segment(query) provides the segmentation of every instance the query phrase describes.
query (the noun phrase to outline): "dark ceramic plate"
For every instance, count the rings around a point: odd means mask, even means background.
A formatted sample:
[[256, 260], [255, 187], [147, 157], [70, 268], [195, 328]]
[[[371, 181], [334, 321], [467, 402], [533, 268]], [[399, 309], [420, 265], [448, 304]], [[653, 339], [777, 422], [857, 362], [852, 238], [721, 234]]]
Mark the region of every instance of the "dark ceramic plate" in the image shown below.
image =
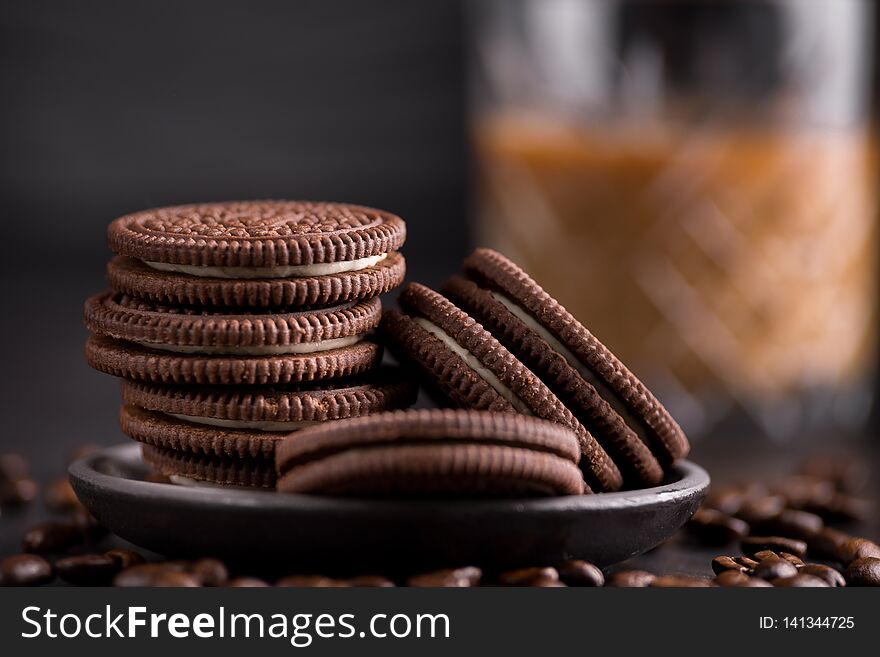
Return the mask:
[[342, 573], [382, 572], [390, 574], [451, 565], [474, 564], [495, 568], [556, 563], [567, 558], [583, 558], [604, 567], [649, 550], [676, 532], [698, 507], [710, 482], [707, 472], [691, 462], [680, 462], [663, 486], [643, 490], [595, 495], [516, 500], [430, 501], [383, 501], [283, 494], [237, 489], [190, 487], [142, 481], [148, 470], [141, 460], [138, 444], [106, 448], [75, 462], [70, 468], [71, 481], [81, 501], [110, 531], [148, 550], [175, 557], [215, 556], [234, 562], [284, 567], [287, 571]]

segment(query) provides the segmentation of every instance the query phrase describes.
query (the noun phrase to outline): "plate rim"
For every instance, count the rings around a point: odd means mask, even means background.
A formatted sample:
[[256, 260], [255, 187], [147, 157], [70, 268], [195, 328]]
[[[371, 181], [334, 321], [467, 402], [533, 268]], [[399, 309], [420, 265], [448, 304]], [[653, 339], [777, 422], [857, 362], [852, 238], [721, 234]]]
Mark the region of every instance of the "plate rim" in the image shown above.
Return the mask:
[[521, 512], [527, 510], [532, 513], [596, 512], [637, 507], [648, 507], [705, 493], [711, 481], [709, 474], [704, 468], [688, 460], [679, 461], [672, 467], [680, 476], [674, 481], [655, 487], [589, 495], [575, 495], [543, 498], [420, 500], [349, 498], [204, 487], [186, 487], [137, 480], [105, 473], [95, 467], [99, 460], [111, 459], [129, 465], [135, 460], [141, 462], [139, 443], [125, 443], [101, 448], [73, 462], [67, 470], [74, 488], [85, 487], [95, 492], [111, 492], [126, 496], [147, 496], [154, 502], [159, 501], [196, 507], [226, 508], [240, 511], [257, 508], [261, 511], [328, 512], [339, 513], [347, 510], [361, 512], [367, 509], [373, 513], [426, 512], [488, 513]]

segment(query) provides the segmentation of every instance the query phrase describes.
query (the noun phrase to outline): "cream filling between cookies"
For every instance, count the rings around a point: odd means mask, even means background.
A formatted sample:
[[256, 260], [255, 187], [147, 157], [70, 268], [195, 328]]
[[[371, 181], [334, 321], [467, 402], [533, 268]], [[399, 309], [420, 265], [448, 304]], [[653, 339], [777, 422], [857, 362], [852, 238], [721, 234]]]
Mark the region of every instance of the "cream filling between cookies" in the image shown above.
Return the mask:
[[199, 277], [235, 279], [290, 278], [298, 278], [330, 275], [358, 271], [372, 267], [386, 258], [389, 254], [385, 253], [353, 260], [324, 263], [267, 267], [228, 266], [201, 266], [166, 263], [151, 261], [143, 261], [147, 266], [160, 271], [182, 273]]
[[490, 370], [483, 365], [476, 356], [463, 347], [441, 328], [426, 318], [418, 317], [412, 317], [414, 321], [440, 340], [459, 357], [484, 380], [490, 385], [519, 412], [526, 415], [533, 415], [530, 410], [517, 396], [512, 390], [508, 387]]
[[645, 444], [650, 444], [649, 439], [642, 425], [641, 421], [632, 414], [617, 394], [602, 381], [570, 350], [564, 345], [524, 309], [507, 297], [494, 291], [489, 291], [493, 298], [502, 304], [524, 324], [536, 333], [556, 351], [590, 384], [594, 387], [599, 394], [637, 435]]
[[164, 413], [177, 419], [194, 423], [232, 429], [247, 429], [272, 432], [290, 432], [318, 424], [318, 421], [289, 421], [249, 420], [233, 420], [201, 416], [195, 416], [172, 413]]
[[148, 348], [178, 353], [189, 354], [248, 356], [282, 355], [289, 354], [309, 354], [338, 349], [354, 345], [363, 340], [365, 335], [361, 334], [354, 336], [350, 336], [319, 341], [284, 345], [262, 345], [239, 347], [188, 346], [141, 342], [136, 343]]

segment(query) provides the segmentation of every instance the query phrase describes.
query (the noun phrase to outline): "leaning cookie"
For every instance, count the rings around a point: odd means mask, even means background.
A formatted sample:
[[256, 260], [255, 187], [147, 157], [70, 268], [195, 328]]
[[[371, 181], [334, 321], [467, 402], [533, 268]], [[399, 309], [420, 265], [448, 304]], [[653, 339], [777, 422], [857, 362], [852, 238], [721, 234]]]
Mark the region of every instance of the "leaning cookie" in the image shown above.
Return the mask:
[[625, 482], [632, 488], [658, 485], [664, 476], [662, 467], [649, 448], [600, 394], [591, 383], [540, 335], [491, 292], [459, 276], [452, 276], [443, 287], [444, 294], [493, 333], [494, 336], [546, 384], [600, 443], [622, 472]]
[[341, 421], [304, 430], [284, 440], [276, 451], [279, 490], [283, 492], [368, 497], [512, 497], [582, 494], [586, 488], [577, 463], [580, 457], [579, 439], [571, 430], [559, 424], [522, 415], [446, 409], [393, 412]]
[[417, 367], [429, 385], [451, 404], [462, 408], [526, 414], [561, 423], [575, 432], [578, 437], [583, 455], [581, 465], [590, 486], [596, 491], [611, 491], [619, 489], [622, 483], [620, 471], [592, 436], [544, 384], [480, 325], [446, 298], [422, 285], [409, 283], [398, 300], [407, 313], [391, 310], [384, 314], [380, 328], [389, 349], [403, 362]]
[[406, 240], [405, 222], [392, 213], [348, 204], [286, 201], [257, 201], [187, 205], [149, 210], [121, 217], [108, 226], [108, 242], [113, 252], [125, 257], [112, 262], [108, 274], [115, 289], [152, 300], [203, 305], [271, 306], [286, 305], [324, 305], [373, 296], [396, 286], [404, 276], [404, 262], [396, 253]]
[[378, 365], [382, 348], [365, 337], [379, 323], [382, 306], [378, 298], [321, 309], [279, 313], [244, 311], [236, 312], [168, 306], [110, 292], [91, 297], [85, 304], [84, 317], [86, 325], [94, 334], [86, 345], [87, 362], [95, 369], [118, 376], [153, 382], [208, 385], [279, 384], [344, 377], [363, 373]]
[[[687, 455], [690, 446], [681, 428], [654, 396], [606, 347], [519, 267], [501, 254], [489, 249], [478, 249], [464, 261], [464, 273], [485, 295], [456, 280], [447, 287], [452, 295], [461, 299], [488, 329], [557, 391], [583, 414], [598, 420], [606, 437], [617, 441], [621, 448], [628, 449], [617, 419], [594, 403], [593, 395], [582, 403], [573, 398], [575, 392], [569, 384], [575, 372], [604, 399], [616, 415], [648, 446], [663, 466]], [[561, 359], [547, 352], [549, 346]]]

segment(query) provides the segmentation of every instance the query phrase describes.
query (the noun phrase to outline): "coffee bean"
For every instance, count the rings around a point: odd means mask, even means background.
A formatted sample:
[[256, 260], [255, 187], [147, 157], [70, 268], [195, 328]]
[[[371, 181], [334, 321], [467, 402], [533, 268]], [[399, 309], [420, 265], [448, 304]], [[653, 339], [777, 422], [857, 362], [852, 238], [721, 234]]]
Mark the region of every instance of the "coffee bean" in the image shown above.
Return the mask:
[[58, 575], [62, 580], [72, 584], [84, 586], [106, 586], [110, 584], [115, 576], [121, 569], [121, 564], [116, 558], [107, 554], [86, 554], [84, 555], [72, 556], [56, 561], [55, 568]]
[[144, 563], [145, 559], [137, 552], [124, 548], [114, 548], [107, 551], [106, 554], [117, 560], [121, 568], [123, 569]]
[[592, 587], [600, 587], [604, 585], [604, 576], [601, 570], [593, 564], [582, 560], [570, 560], [565, 562], [558, 568], [559, 576], [563, 582], [569, 586]]
[[145, 482], [153, 483], [170, 484], [172, 483], [171, 479], [168, 476], [158, 472], [148, 472], [144, 477]]
[[714, 581], [718, 586], [725, 587], [770, 587], [771, 585], [765, 580], [755, 577], [751, 577], [741, 572], [733, 570], [727, 570], [717, 575]]
[[791, 554], [787, 552], [780, 552], [779, 557], [791, 563], [799, 568], [805, 565], [805, 563], [802, 559], [795, 555]]
[[541, 580], [559, 580], [559, 575], [557, 570], [552, 567], [532, 567], [528, 568], [518, 569], [503, 573], [498, 576], [498, 582], [503, 585], [508, 586], [533, 586], [533, 582]]
[[31, 528], [25, 535], [23, 542], [23, 548], [24, 552], [47, 553], [53, 553], [62, 552], [74, 546], [84, 543], [87, 537], [83, 530], [75, 524], [70, 522], [46, 522]]
[[24, 478], [11, 481], [0, 481], [0, 507], [19, 507], [31, 502], [39, 495], [39, 488], [36, 482], [28, 478]]
[[799, 470], [803, 474], [829, 480], [841, 491], [853, 493], [862, 490], [867, 484], [870, 478], [870, 467], [861, 459], [853, 457], [843, 457], [823, 455], [818, 455], [805, 461]]
[[78, 508], [81, 504], [74, 491], [67, 477], [55, 480], [46, 486], [43, 491], [43, 500], [46, 507], [51, 511], [61, 512], [62, 511], [69, 511]]
[[557, 579], [545, 577], [540, 577], [535, 579], [529, 580], [528, 587], [539, 587], [543, 588], [552, 587], [567, 587], [566, 584]]
[[851, 586], [857, 586], [862, 587], [869, 586], [873, 587], [880, 586], [880, 558], [870, 557], [861, 557], [850, 563], [845, 572], [845, 576], [847, 583]]
[[18, 554], [6, 558], [0, 561], [0, 586], [34, 586], [46, 583], [53, 579], [53, 569], [49, 562], [39, 556], [30, 554]]
[[822, 559], [831, 560], [835, 560], [839, 549], [842, 544], [852, 538], [850, 535], [832, 528], [826, 527], [807, 541], [809, 548], [809, 553], [811, 557]]
[[837, 492], [831, 499], [822, 504], [815, 504], [804, 506], [805, 510], [812, 512], [823, 518], [824, 522], [835, 523], [841, 523], [864, 522], [869, 518], [874, 508], [872, 501]]
[[842, 587], [846, 585], [845, 577], [837, 570], [828, 566], [820, 564], [806, 564], [799, 571], [800, 574], [806, 574], [818, 577], [824, 580], [830, 587]]
[[703, 507], [716, 510], [727, 515], [735, 515], [743, 505], [745, 497], [741, 489], [734, 486], [727, 486], [723, 487], [714, 487], [710, 489], [703, 503]]
[[225, 565], [221, 561], [211, 558], [203, 558], [194, 562], [191, 567], [189, 572], [206, 587], [216, 587], [223, 586], [228, 578], [228, 571]]
[[761, 561], [754, 569], [754, 576], [770, 581], [777, 579], [793, 577], [798, 574], [797, 568], [791, 563], [783, 559], [777, 557], [775, 558], [768, 558]]
[[168, 568], [163, 564], [139, 564], [126, 569], [117, 574], [113, 581], [113, 585], [117, 587], [196, 587], [200, 586], [199, 581], [187, 573]]
[[0, 455], [0, 482], [5, 481], [15, 481], [29, 477], [30, 468], [28, 462], [23, 456], [13, 453], [4, 453]]
[[755, 532], [765, 535], [775, 535], [804, 540], [814, 535], [823, 529], [825, 523], [820, 516], [809, 512], [792, 509], [784, 509], [774, 516], [756, 523], [753, 528]]
[[750, 525], [754, 524], [756, 525], [778, 515], [786, 507], [786, 501], [784, 497], [779, 495], [769, 495], [769, 496], [748, 500], [741, 507], [735, 516], [744, 521]]
[[836, 554], [837, 560], [846, 565], [858, 559], [866, 557], [880, 558], [880, 546], [872, 541], [862, 538], [852, 538], [839, 545]]
[[805, 555], [807, 547], [805, 541], [776, 536], [750, 536], [742, 539], [740, 543], [742, 549], [745, 555], [750, 556], [763, 550], [771, 550], [775, 552], [786, 552], [801, 557]]
[[362, 575], [350, 578], [346, 580], [347, 586], [356, 587], [388, 588], [395, 587], [394, 582], [382, 576], [374, 575]]
[[187, 587], [201, 587], [200, 581], [192, 575], [186, 573], [173, 571], [165, 571], [154, 580], [151, 586], [156, 587], [170, 587], [174, 588]]
[[752, 556], [760, 562], [767, 559], [773, 559], [780, 558], [778, 554], [771, 550], [760, 550]]
[[736, 572], [743, 573], [750, 569], [739, 563], [729, 556], [717, 556], [712, 561], [712, 568], [716, 575], [719, 575], [726, 572]]
[[649, 586], [657, 588], [695, 588], [710, 587], [714, 586], [713, 582], [709, 580], [701, 578], [681, 575], [675, 575], [671, 576], [662, 576], [655, 578]]
[[407, 580], [407, 586], [414, 587], [467, 587], [476, 586], [480, 581], [482, 577], [482, 571], [476, 567], [463, 567], [461, 568], [440, 570], [422, 574], [411, 577]]
[[793, 576], [778, 578], [770, 580], [773, 587], [827, 587], [830, 585], [824, 580], [815, 576], [807, 574], [798, 574]]
[[295, 575], [285, 577], [277, 581], [275, 587], [294, 587], [298, 588], [303, 587], [313, 588], [342, 587], [347, 585], [342, 582], [331, 578], [318, 575]]
[[820, 505], [828, 502], [836, 492], [833, 483], [826, 479], [805, 475], [795, 475], [787, 477], [771, 486], [772, 493], [783, 496], [786, 501], [786, 505], [795, 508], [803, 508], [808, 505]]
[[702, 508], [697, 511], [686, 525], [689, 531], [705, 545], [722, 546], [737, 540], [748, 534], [750, 530], [749, 525], [741, 520], [712, 509]]
[[751, 571], [758, 565], [758, 561], [748, 557], [744, 556], [738, 556], [734, 558], [735, 561], [743, 566], [747, 569]]
[[226, 587], [237, 588], [256, 588], [269, 587], [270, 585], [263, 580], [250, 577], [239, 577], [227, 581], [225, 585]]
[[620, 571], [609, 576], [606, 581], [606, 586], [611, 587], [648, 587], [656, 579], [655, 575], [646, 571], [638, 570], [627, 570]]
[[86, 540], [94, 540], [108, 533], [106, 528], [104, 528], [94, 516], [83, 506], [74, 509], [70, 515], [70, 522], [80, 528]]

